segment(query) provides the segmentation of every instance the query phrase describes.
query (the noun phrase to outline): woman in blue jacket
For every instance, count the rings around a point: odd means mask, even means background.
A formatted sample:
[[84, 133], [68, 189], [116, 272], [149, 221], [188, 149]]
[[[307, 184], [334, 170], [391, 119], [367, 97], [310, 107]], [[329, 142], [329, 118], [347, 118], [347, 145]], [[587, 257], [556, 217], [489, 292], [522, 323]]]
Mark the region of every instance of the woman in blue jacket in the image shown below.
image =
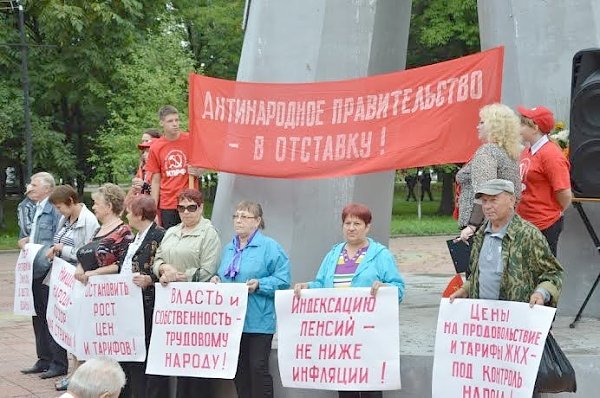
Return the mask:
[[[389, 285], [398, 287], [398, 301], [402, 301], [404, 294], [404, 281], [398, 269], [394, 257], [386, 247], [368, 237], [372, 215], [370, 210], [366, 205], [352, 203], [343, 208], [342, 215], [342, 228], [345, 241], [335, 245], [323, 260], [314, 281], [306, 283], [299, 283], [294, 286], [295, 295], [300, 297], [301, 289], [314, 288], [330, 288], [371, 287], [371, 295], [375, 295], [381, 286]], [[363, 392], [339, 391], [339, 398], [362, 397], [377, 398], [383, 396], [380, 391]]]
[[261, 204], [244, 201], [237, 205], [233, 217], [235, 235], [232, 241], [224, 247], [218, 274], [211, 279], [213, 282], [246, 283], [249, 293], [246, 316], [241, 340], [237, 371], [234, 381], [239, 398], [261, 398], [273, 397], [273, 381], [268, 368], [272, 340], [276, 327], [274, 300], [275, 291], [288, 288], [290, 284], [290, 271], [288, 258], [282, 247], [275, 240], [262, 234], [265, 224]]

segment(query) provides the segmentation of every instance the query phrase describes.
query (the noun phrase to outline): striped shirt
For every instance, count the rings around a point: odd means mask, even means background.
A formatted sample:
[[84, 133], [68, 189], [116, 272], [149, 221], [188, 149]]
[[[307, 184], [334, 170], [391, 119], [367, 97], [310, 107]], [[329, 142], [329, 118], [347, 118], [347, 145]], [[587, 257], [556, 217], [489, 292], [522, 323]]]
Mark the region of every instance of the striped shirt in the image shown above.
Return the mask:
[[346, 248], [341, 251], [335, 270], [333, 282], [334, 288], [344, 288], [351, 287], [351, 283], [358, 267], [365, 256], [368, 246], [366, 246], [358, 250], [353, 258], [349, 258]]
[[77, 223], [77, 219], [74, 223], [70, 223], [69, 219], [66, 219], [62, 227], [55, 235], [53, 239], [53, 243], [56, 244], [61, 243], [65, 246], [69, 246], [71, 247], [75, 246], [73, 230], [74, 225]]

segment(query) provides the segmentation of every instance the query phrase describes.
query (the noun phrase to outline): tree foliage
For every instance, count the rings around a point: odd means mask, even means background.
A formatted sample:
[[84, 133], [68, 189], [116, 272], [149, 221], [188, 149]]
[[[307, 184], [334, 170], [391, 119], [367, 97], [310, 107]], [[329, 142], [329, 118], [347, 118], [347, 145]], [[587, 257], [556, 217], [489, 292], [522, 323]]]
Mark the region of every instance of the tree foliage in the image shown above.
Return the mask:
[[179, 0], [172, 3], [175, 11], [186, 31], [186, 38], [195, 61], [196, 69], [202, 69], [207, 76], [235, 80], [241, 53], [243, 38], [242, 23], [245, 0]]
[[[413, 0], [407, 59], [407, 68], [417, 67], [460, 57], [480, 51], [479, 32], [476, 0]], [[455, 174], [458, 169], [457, 165], [439, 165], [434, 167], [438, 177], [438, 181], [442, 181], [442, 199], [440, 204], [439, 213], [447, 215], [452, 214], [454, 207], [453, 183]]]
[[159, 128], [157, 112], [162, 105], [171, 104], [180, 110], [182, 119], [182, 128], [185, 129], [187, 108], [187, 76], [193, 69], [193, 60], [190, 53], [181, 44], [186, 33], [172, 24], [166, 24], [162, 34], [149, 33], [144, 41], [132, 45], [126, 61], [117, 62], [113, 78], [115, 87], [110, 94], [107, 104], [108, 116], [106, 123], [100, 128], [96, 150], [89, 159], [95, 167], [96, 180], [100, 181], [128, 179], [136, 170], [139, 158], [136, 146], [143, 131], [147, 128]]
[[474, 53], [480, 50], [477, 8], [477, 0], [413, 0], [407, 62], [407, 68], [422, 66], [451, 59]]

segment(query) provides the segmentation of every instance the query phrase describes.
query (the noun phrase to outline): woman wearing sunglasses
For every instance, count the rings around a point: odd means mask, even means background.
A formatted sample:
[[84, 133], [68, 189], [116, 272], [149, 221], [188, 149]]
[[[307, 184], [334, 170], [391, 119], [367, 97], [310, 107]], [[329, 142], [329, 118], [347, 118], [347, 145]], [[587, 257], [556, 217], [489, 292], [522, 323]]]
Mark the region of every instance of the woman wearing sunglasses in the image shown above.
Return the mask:
[[[199, 191], [185, 188], [178, 196], [177, 210], [182, 222], [168, 229], [156, 253], [153, 269], [163, 287], [172, 282], [207, 282], [216, 273], [221, 245], [218, 234], [210, 220], [203, 218], [203, 194]], [[187, 397], [196, 396], [199, 391], [205, 391], [210, 388], [205, 379], [189, 377], [178, 377], [177, 386], [177, 397]]]
[[218, 274], [211, 279], [213, 282], [244, 283], [248, 286], [248, 300], [247, 309], [240, 346], [237, 371], [234, 380], [239, 398], [266, 398], [273, 397], [273, 381], [269, 371], [269, 358], [271, 351], [271, 345], [276, 324], [274, 302], [275, 291], [288, 288], [290, 284], [290, 271], [288, 258], [282, 247], [275, 240], [262, 234], [265, 225], [261, 204], [243, 201], [236, 206], [233, 218], [234, 236], [232, 241], [224, 247]]

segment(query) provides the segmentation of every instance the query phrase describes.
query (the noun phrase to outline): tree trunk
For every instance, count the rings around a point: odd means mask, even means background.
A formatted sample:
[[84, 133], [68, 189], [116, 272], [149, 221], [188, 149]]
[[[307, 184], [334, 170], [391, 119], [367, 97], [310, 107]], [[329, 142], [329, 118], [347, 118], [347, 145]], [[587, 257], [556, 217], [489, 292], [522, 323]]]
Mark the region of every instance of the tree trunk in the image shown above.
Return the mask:
[[4, 166], [4, 162], [0, 162], [0, 229], [4, 229], [6, 227], [4, 213], [4, 205], [6, 197], [6, 169]]
[[438, 210], [438, 214], [443, 215], [452, 215], [454, 210], [454, 180], [455, 172], [438, 172], [438, 176], [441, 176], [442, 182], [442, 189], [440, 205]]

